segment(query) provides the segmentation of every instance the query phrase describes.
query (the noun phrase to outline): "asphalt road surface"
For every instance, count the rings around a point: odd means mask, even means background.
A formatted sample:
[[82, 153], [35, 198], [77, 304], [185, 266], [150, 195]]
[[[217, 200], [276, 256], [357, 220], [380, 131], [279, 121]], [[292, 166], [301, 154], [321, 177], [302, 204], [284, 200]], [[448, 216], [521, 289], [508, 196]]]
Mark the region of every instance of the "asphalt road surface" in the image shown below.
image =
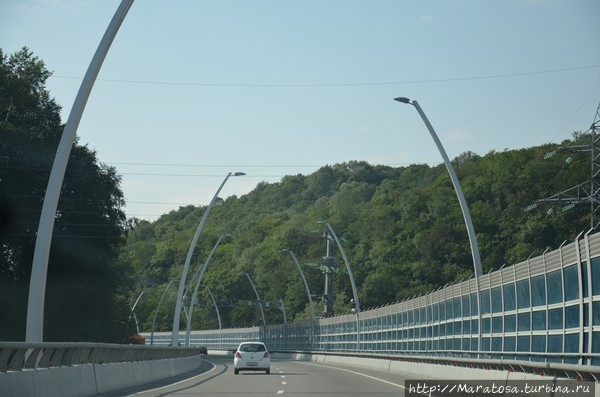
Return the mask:
[[345, 396], [353, 397], [368, 396], [381, 397], [404, 396], [404, 376], [397, 374], [351, 366], [335, 366], [315, 363], [272, 359], [271, 374], [267, 375], [263, 372], [242, 372], [234, 376], [233, 357], [207, 356], [199, 370], [184, 377], [179, 377], [160, 384], [148, 385], [145, 389], [139, 388], [111, 394], [109, 396], [137, 396], [141, 397], [178, 396], [216, 396], [221, 397], [238, 396], [292, 396], [296, 397]]

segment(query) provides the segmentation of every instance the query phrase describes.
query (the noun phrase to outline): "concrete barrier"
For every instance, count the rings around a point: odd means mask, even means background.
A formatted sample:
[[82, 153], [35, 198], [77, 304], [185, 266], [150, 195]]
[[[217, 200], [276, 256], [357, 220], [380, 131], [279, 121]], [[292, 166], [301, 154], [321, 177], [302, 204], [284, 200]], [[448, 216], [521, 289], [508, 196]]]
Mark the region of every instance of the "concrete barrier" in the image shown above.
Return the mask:
[[[62, 367], [31, 370], [0, 372], [0, 397], [83, 397], [112, 392], [154, 382], [196, 370], [202, 365], [202, 359], [198, 356], [192, 357], [136, 362], [104, 364], [88, 364], [70, 367]], [[301, 361], [309, 361], [328, 364], [342, 364], [403, 374], [406, 379], [439, 380], [455, 381], [459, 380], [472, 381], [494, 380], [506, 385], [513, 381], [535, 380], [551, 381], [555, 378], [530, 373], [512, 372], [505, 370], [489, 370], [448, 365], [432, 364], [350, 356], [339, 356], [331, 354], [289, 353], [272, 353], [273, 358]], [[600, 385], [596, 384], [594, 395], [600, 397]], [[537, 393], [528, 396], [543, 396], [551, 394]], [[571, 385], [580, 385], [583, 383], [572, 380]], [[229, 351], [222, 354], [228, 355]]]
[[202, 359], [198, 356], [190, 357], [139, 362], [103, 364], [87, 364], [76, 366], [5, 372], [0, 373], [0, 396], [5, 397], [84, 397], [121, 390], [150, 383], [186, 373], [199, 368], [202, 364]]
[[119, 363], [95, 365], [95, 372], [97, 387], [97, 393], [100, 394], [142, 385], [165, 379], [192, 371], [200, 367], [203, 361], [198, 357], [188, 357], [186, 358], [130, 363]]
[[96, 383], [93, 365], [80, 365], [82, 366], [51, 368], [0, 373], [0, 396], [15, 397], [21, 396], [68, 397], [93, 396], [96, 394]]

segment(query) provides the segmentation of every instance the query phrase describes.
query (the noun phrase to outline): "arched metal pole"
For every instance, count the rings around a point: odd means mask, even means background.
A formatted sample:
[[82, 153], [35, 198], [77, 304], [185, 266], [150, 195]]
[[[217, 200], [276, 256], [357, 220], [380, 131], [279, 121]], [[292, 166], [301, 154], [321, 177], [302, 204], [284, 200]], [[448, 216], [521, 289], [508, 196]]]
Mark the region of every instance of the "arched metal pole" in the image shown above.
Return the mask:
[[283, 325], [287, 324], [287, 317], [285, 308], [283, 299], [281, 298], [279, 298], [278, 302], [280, 306], [280, 309], [282, 312]]
[[234, 172], [236, 173], [229, 172], [217, 190], [204, 213], [190, 245], [184, 265], [178, 291], [173, 322], [171, 346], [179, 346], [179, 329], [181, 312], [183, 304], [183, 295], [185, 287], [187, 275], [195, 247], [200, 234], [208, 216], [218, 197], [219, 193], [231, 175], [236, 176], [246, 175], [242, 172]]
[[343, 257], [350, 280], [353, 292], [355, 307], [356, 320], [357, 346], [356, 346], [358, 351], [360, 348], [360, 319], [359, 321], [360, 305], [357, 290], [351, 268], [345, 253], [341, 244], [331, 225], [327, 222], [323, 221], [320, 221], [316, 223], [326, 226], [334, 239]]
[[478, 329], [479, 349], [481, 349], [482, 330], [481, 323], [482, 317], [481, 310], [480, 293], [479, 278], [483, 275], [481, 259], [476, 236], [470, 213], [460, 184], [458, 179], [444, 148], [435, 131], [422, 109], [416, 100], [411, 100], [405, 97], [398, 97], [393, 99], [402, 103], [413, 105], [422, 119], [436, 145], [450, 176], [460, 205], [467, 231], [471, 250], [475, 276], [477, 301], [478, 307]]
[[355, 303], [355, 308], [357, 313], [360, 312], [360, 305], [357, 290], [351, 268], [345, 253], [341, 244], [335, 232], [329, 223], [324, 221], [320, 221], [316, 223], [326, 226], [334, 239], [343, 257], [350, 280], [353, 292], [353, 295]]
[[[195, 287], [197, 279], [202, 279], [207, 265], [203, 264], [196, 272], [190, 281], [190, 285], [187, 287], [190, 288], [193, 284]], [[220, 237], [218, 243], [224, 238], [232, 238], [231, 234], [225, 234], [221, 236]], [[216, 244], [211, 251], [208, 258], [210, 258], [214, 253], [214, 251], [218, 245]], [[189, 292], [186, 288], [184, 295], [184, 296]]]
[[223, 239], [227, 237], [231, 237], [230, 233], [229, 234], [221, 235], [213, 247], [207, 259], [202, 266], [196, 282], [194, 290], [192, 294], [188, 311], [188, 315], [186, 331], [186, 346], [190, 347], [190, 338], [193, 312], [195, 301], [203, 276], [208, 265], [211, 259], [217, 248]]
[[128, 322], [132, 315], [134, 316], [136, 323], [137, 332], [139, 333], [139, 329], [137, 321], [137, 316], [136, 318], [134, 310], [145, 291], [141, 291], [135, 302], [131, 308], [130, 314], [128, 320]]
[[48, 264], [54, 223], [61, 189], [70, 153], [83, 112], [95, 81], [103, 62], [120, 26], [134, 1], [132, 0], [122, 0], [111, 21], [91, 61], [83, 80], [64, 128], [57, 150], [48, 183], [42, 208], [35, 246], [30, 282], [28, 302], [26, 330], [26, 342], [43, 342], [43, 329], [45, 296]]
[[212, 300], [215, 307], [216, 312], [218, 321], [220, 338], [219, 345], [221, 348], [222, 346], [222, 323], [220, 314], [217, 303], [209, 287], [205, 286]]
[[290, 250], [286, 248], [287, 249], [282, 249], [282, 252], [288, 252], [291, 256], [299, 271], [303, 281], [306, 290], [309, 303], [311, 312], [311, 319], [315, 319], [315, 315], [314, 306], [312, 299], [311, 291], [310, 290], [306, 279], [303, 271], [300, 265], [293, 252]]
[[260, 298], [256, 288], [249, 274], [246, 272], [245, 274], [249, 281], [256, 296], [259, 306], [261, 314], [263, 325], [265, 328], [266, 326], [266, 320], [264, 312]]
[[150, 345], [153, 345], [153, 340], [155, 328], [156, 323], [159, 310], [167, 291], [173, 282], [175, 280], [171, 280], [163, 292], [160, 299], [158, 304], [156, 310], [153, 321], [151, 332], [150, 341]]

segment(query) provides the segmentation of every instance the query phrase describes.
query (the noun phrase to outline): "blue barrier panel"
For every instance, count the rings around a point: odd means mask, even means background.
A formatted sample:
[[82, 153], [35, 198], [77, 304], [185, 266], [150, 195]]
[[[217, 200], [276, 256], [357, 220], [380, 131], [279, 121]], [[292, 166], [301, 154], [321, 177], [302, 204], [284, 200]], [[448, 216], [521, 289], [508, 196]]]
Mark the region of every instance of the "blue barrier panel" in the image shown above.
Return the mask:
[[[500, 361], [554, 363], [581, 366], [597, 366], [600, 362], [600, 233], [589, 235], [540, 256], [486, 274], [479, 278], [481, 301], [481, 325], [478, 317], [476, 284], [473, 278], [416, 298], [361, 312], [303, 322], [242, 329], [192, 331], [192, 345], [202, 345], [214, 348], [234, 349], [241, 340], [251, 339], [265, 341], [271, 350], [345, 352], [406, 356], [439, 357]], [[170, 333], [155, 333], [155, 344], [169, 344]]]

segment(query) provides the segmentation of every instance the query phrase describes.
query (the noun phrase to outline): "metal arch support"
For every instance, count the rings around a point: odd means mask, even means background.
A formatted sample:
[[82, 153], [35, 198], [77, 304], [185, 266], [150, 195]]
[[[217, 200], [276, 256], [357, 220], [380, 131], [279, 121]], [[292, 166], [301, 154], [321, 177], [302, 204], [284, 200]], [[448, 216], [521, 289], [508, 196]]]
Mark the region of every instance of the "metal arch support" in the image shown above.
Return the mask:
[[312, 295], [310, 290], [305, 276], [300, 264], [294, 254], [291, 250], [286, 248], [281, 251], [284, 252], [288, 252], [291, 256], [299, 271], [303, 281], [307, 294], [307, 296], [309, 303], [311, 314], [311, 318], [314, 319], [316, 318], [315, 314], [314, 305], [312, 298]]
[[357, 289], [351, 268], [345, 253], [341, 244], [331, 225], [327, 222], [323, 221], [319, 221], [318, 224], [322, 224], [326, 226], [334, 239], [343, 257], [350, 280], [354, 298], [356, 321], [356, 349], [359, 350], [361, 341], [360, 336], [360, 304]]
[[154, 339], [154, 334], [156, 322], [158, 315], [160, 307], [169, 288], [174, 281], [175, 280], [171, 280], [166, 287], [162, 294], [158, 304], [156, 310], [154, 317], [151, 331], [150, 344], [151, 345], [153, 345]]
[[87, 70], [64, 128], [57, 150], [47, 187], [42, 208], [35, 246], [30, 282], [28, 302], [26, 332], [26, 342], [43, 342], [44, 307], [48, 264], [54, 224], [61, 189], [69, 157], [79, 124], [88, 99], [100, 69], [111, 45], [118, 31], [134, 0], [122, 0], [103, 36]]
[[196, 297], [204, 274], [217, 248], [220, 244], [223, 239], [227, 237], [231, 237], [231, 234], [225, 234], [221, 235], [213, 247], [208, 257], [202, 266], [196, 282], [194, 290], [192, 294], [188, 312], [188, 316], [186, 330], [186, 346], [189, 347], [190, 345], [190, 339], [192, 322], [193, 312]]
[[260, 297], [254, 284], [249, 274], [246, 272], [245, 274], [251, 285], [254, 292], [255, 293], [261, 314], [263, 325], [265, 328], [266, 326], [266, 320]]
[[181, 312], [183, 304], [183, 296], [186, 280], [194, 250], [199, 237], [207, 218], [218, 197], [219, 193], [227, 181], [232, 175], [237, 176], [246, 175], [242, 172], [234, 172], [236, 173], [229, 172], [215, 193], [204, 213], [198, 226], [189, 248], [184, 265], [178, 291], [177, 298], [173, 320], [172, 335], [172, 339], [171, 343], [173, 347], [179, 345], [179, 327]]
[[347, 258], [342, 246], [338, 238], [333, 229], [329, 223], [324, 221], [320, 221], [316, 223], [325, 225], [328, 229], [335, 241], [341, 253], [345, 263], [347, 272], [348, 272], [355, 302], [355, 308], [357, 313], [361, 312], [360, 311], [360, 305], [356, 286], [355, 282], [350, 265]]
[[483, 274], [481, 259], [477, 239], [472, 220], [460, 183], [445, 150], [434, 129], [424, 112], [416, 100], [411, 100], [404, 97], [399, 97], [394, 99], [399, 102], [409, 104], [414, 106], [428, 130], [437, 147], [439, 152], [442, 157], [447, 170], [451, 178], [460, 206], [462, 212], [468, 235], [471, 250], [475, 276], [476, 292], [478, 311], [478, 342], [479, 350], [481, 350], [482, 338], [482, 320], [481, 301], [479, 279]]

